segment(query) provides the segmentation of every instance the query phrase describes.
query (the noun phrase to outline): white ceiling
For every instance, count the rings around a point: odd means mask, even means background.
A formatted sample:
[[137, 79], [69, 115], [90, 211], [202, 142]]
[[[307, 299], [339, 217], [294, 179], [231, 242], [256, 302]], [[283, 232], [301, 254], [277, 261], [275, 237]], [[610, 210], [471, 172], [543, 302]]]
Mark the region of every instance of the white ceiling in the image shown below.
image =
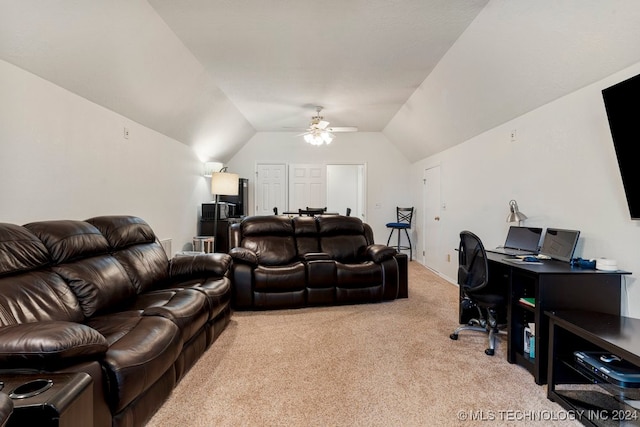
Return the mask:
[[148, 0], [152, 6], [210, 74], [216, 83], [257, 131], [284, 131], [290, 127], [304, 129], [308, 125], [316, 105], [325, 106], [324, 117], [333, 126], [355, 126], [364, 131], [381, 131], [489, 0], [371, 0], [275, 1], [254, 0], [232, 1], [192, 0], [186, 3], [173, 0]]
[[204, 158], [226, 162], [258, 131], [297, 131], [306, 128], [318, 104], [324, 106], [323, 116], [334, 126], [356, 126], [362, 131], [381, 131], [412, 162], [461, 142], [608, 75], [640, 60], [640, 6], [637, 0], [503, 0], [207, 0], [22, 0], [0, 2], [0, 58], [137, 122], [193, 147]]

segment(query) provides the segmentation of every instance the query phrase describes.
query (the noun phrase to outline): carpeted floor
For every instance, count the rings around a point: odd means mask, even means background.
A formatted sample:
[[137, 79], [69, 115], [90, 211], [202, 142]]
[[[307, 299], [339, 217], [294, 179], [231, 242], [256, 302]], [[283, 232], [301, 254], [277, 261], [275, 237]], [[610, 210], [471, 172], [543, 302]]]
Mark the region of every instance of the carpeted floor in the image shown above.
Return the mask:
[[169, 399], [150, 421], [147, 427], [186, 426], [380, 426], [575, 425], [558, 405], [546, 399], [546, 386], [538, 386], [526, 369], [506, 362], [506, 337], [502, 337], [494, 357], [483, 354], [487, 344], [486, 336], [478, 333], [462, 333], [458, 341], [450, 340], [449, 335], [458, 323], [458, 288], [439, 277], [416, 262], [411, 262], [409, 268], [409, 298], [377, 304], [260, 312], [235, 312], [229, 326], [178, 385]]

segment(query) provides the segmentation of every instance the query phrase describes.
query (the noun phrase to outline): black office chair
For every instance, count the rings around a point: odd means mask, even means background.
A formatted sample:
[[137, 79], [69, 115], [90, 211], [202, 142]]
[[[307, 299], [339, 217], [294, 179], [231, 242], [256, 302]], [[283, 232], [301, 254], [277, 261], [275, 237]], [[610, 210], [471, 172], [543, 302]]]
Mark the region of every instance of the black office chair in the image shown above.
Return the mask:
[[[408, 208], [397, 207], [396, 210], [397, 217], [395, 222], [386, 223], [386, 227], [391, 229], [387, 243], [387, 247], [395, 230], [398, 234], [396, 248], [398, 252], [409, 249], [410, 253], [410, 260], [412, 260], [412, 246], [410, 236], [408, 230], [411, 229], [412, 220], [414, 209], [413, 207]], [[401, 230], [404, 230], [408, 241], [408, 246], [401, 246]]]
[[278, 208], [276, 207], [273, 208], [274, 215], [278, 215]]
[[[494, 285], [489, 281], [488, 264], [485, 250], [481, 241], [474, 233], [465, 230], [460, 233], [460, 238], [458, 258], [459, 262], [458, 273], [458, 282], [462, 294], [461, 309], [465, 310], [477, 308], [478, 312], [478, 318], [471, 319], [466, 325], [459, 326], [449, 337], [453, 340], [457, 340], [460, 332], [466, 330], [480, 331], [489, 335], [489, 346], [485, 351], [486, 355], [494, 356], [497, 336], [502, 327], [498, 322], [498, 316], [506, 310], [507, 290]], [[502, 282], [498, 282], [494, 284], [498, 285]]]

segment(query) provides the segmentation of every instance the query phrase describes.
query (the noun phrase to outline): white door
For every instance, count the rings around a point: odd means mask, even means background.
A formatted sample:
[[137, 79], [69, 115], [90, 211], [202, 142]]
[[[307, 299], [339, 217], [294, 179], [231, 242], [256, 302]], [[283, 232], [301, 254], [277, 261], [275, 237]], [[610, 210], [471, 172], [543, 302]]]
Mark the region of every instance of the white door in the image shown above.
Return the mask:
[[436, 271], [443, 271], [441, 266], [444, 261], [444, 255], [439, 256], [439, 251], [441, 234], [440, 219], [441, 219], [440, 166], [436, 166], [425, 170], [424, 187], [424, 198], [425, 204], [424, 213], [424, 234], [423, 238], [424, 246], [424, 257], [423, 264]]
[[286, 179], [286, 164], [258, 164], [256, 172], [256, 198], [255, 215], [273, 215], [273, 208], [277, 207], [279, 214], [287, 209], [286, 188], [287, 190]]
[[302, 164], [293, 164], [289, 166], [289, 200], [288, 211], [295, 211], [309, 207], [315, 208], [326, 207], [326, 173], [324, 165]]

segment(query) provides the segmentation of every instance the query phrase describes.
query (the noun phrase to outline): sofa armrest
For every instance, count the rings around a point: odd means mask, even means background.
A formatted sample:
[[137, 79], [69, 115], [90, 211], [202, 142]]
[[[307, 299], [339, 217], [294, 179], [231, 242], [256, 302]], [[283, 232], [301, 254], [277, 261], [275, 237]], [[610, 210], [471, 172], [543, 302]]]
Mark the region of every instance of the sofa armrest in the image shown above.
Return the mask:
[[317, 252], [319, 253], [308, 253], [303, 255], [302, 258], [303, 261], [326, 260], [331, 260], [330, 254], [322, 252]]
[[203, 278], [213, 276], [218, 277], [222, 277], [226, 275], [229, 269], [231, 262], [231, 257], [223, 253], [200, 253], [192, 255], [181, 255], [173, 257], [170, 262], [170, 278], [177, 279], [199, 277]]
[[0, 328], [0, 366], [9, 367], [35, 367], [47, 364], [60, 362], [65, 360], [100, 356], [104, 354], [108, 348], [108, 343], [105, 337], [96, 330], [86, 325], [72, 322], [60, 321], [42, 321], [38, 322], [11, 325]]
[[235, 247], [230, 250], [229, 254], [232, 258], [234, 262], [238, 262], [255, 266], [259, 265], [259, 260], [257, 254], [249, 249], [241, 247]]
[[366, 256], [370, 259], [377, 263], [380, 263], [384, 261], [393, 257], [397, 252], [395, 248], [380, 244], [372, 244], [366, 248]]

